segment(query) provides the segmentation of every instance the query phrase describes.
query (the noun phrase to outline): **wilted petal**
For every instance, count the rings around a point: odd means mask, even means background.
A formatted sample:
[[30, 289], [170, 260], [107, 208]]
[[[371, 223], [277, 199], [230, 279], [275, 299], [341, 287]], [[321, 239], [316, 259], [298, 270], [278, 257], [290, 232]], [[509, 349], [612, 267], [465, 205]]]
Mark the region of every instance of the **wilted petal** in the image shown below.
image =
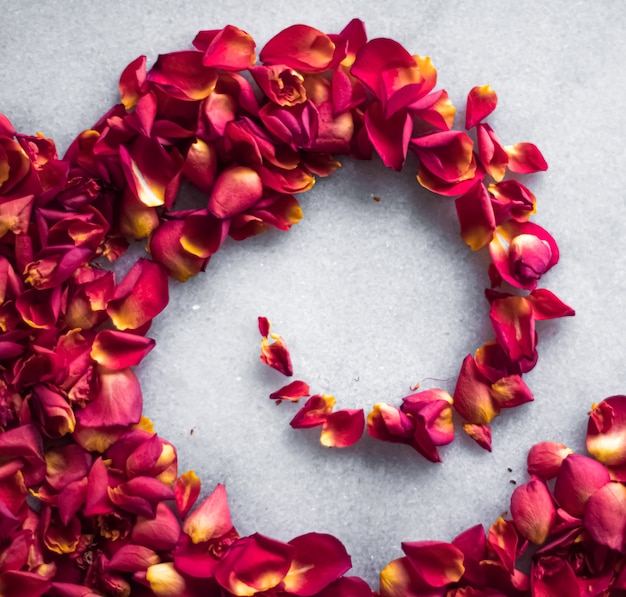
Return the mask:
[[335, 45], [328, 36], [318, 30], [308, 26], [298, 24], [284, 29], [270, 40], [261, 51], [259, 58], [262, 63], [271, 65], [283, 64], [289, 67], [306, 73], [321, 72], [327, 69], [331, 64], [335, 49]]
[[315, 533], [309, 533], [295, 538], [288, 543], [294, 548], [291, 565], [283, 580], [285, 591], [303, 597], [313, 596], [346, 573], [351, 567], [351, 559], [342, 543], [331, 535]]
[[214, 89], [218, 79], [215, 69], [204, 66], [202, 53], [195, 51], [180, 51], [159, 56], [156, 62], [148, 74], [148, 80], [157, 85], [171, 97], [184, 100], [201, 100], [208, 96]]
[[479, 446], [488, 451], [491, 452], [492, 446], [492, 433], [491, 428], [487, 425], [468, 424], [464, 424], [463, 428], [467, 435], [476, 442]]
[[323, 425], [335, 404], [335, 397], [328, 395], [315, 395], [310, 398], [294, 417], [290, 423], [292, 427], [297, 429], [314, 427]]
[[39, 597], [48, 591], [52, 585], [51, 581], [37, 573], [33, 572], [13, 570], [5, 570], [0, 575], [0, 594], [10, 597]]
[[610, 482], [610, 476], [604, 465], [586, 456], [575, 454], [571, 454], [563, 461], [556, 478], [554, 489], [554, 497], [558, 504], [570, 514], [579, 518], [583, 516], [587, 500], [599, 489]]
[[249, 34], [242, 30], [230, 24], [220, 30], [200, 31], [193, 42], [194, 46], [204, 52], [202, 62], [205, 66], [232, 71], [238, 71], [247, 69], [253, 66], [256, 60], [255, 51], [255, 42]]
[[9, 231], [15, 234], [23, 234], [27, 233], [33, 205], [34, 195], [27, 196], [7, 201], [3, 201], [0, 205], [0, 238], [4, 236]]
[[532, 478], [529, 482], [516, 488], [511, 497], [510, 512], [517, 529], [523, 537], [538, 545], [543, 545], [556, 521], [556, 510], [549, 490], [544, 482], [537, 478]]
[[174, 483], [174, 492], [177, 508], [183, 520], [195, 503], [201, 491], [201, 483], [200, 479], [192, 469], [182, 474]]
[[262, 338], [260, 360], [264, 363], [280, 372], [286, 376], [293, 376], [293, 368], [289, 351], [283, 338], [276, 334], [271, 334], [270, 337], [273, 341], [272, 342], [266, 337]]
[[500, 408], [508, 408], [515, 407], [533, 400], [533, 396], [530, 390], [520, 375], [515, 374], [501, 378], [492, 384], [491, 389], [491, 394], [494, 401]]
[[472, 88], [467, 96], [465, 128], [469, 129], [475, 126], [495, 110], [497, 103], [497, 96], [495, 92], [488, 84], [484, 86], [477, 86]]
[[505, 150], [509, 157], [509, 161], [508, 166], [510, 170], [516, 173], [524, 174], [547, 170], [548, 166], [543, 156], [539, 150], [534, 144], [525, 142], [505, 147]]
[[555, 442], [541, 442], [532, 446], [528, 453], [527, 460], [527, 469], [529, 474], [538, 476], [548, 480], [554, 478], [558, 473], [562, 463], [573, 452], [563, 444]]
[[491, 196], [491, 200], [496, 219], [496, 223], [500, 224], [510, 218], [512, 218], [520, 222], [527, 221], [536, 211], [536, 196], [526, 187], [515, 180], [506, 180], [498, 183], [489, 185], [488, 190]]
[[460, 579], [465, 571], [463, 564], [464, 557], [460, 549], [449, 543], [432, 541], [411, 542], [402, 542], [402, 548], [410, 563], [419, 576], [431, 587], [443, 587]]
[[24, 477], [24, 481], [27, 486], [39, 485], [44, 479], [46, 472], [46, 465], [43, 454], [43, 441], [40, 433], [35, 424], [29, 423], [0, 433], [0, 466], [17, 461], [20, 461], [20, 468]]
[[93, 343], [90, 355], [96, 362], [111, 370], [118, 370], [138, 365], [143, 359], [154, 347], [156, 342], [152, 339], [125, 332], [113, 330], [103, 330], [97, 333]]
[[298, 72], [283, 65], [277, 65], [273, 66], [256, 66], [249, 70], [259, 86], [271, 102], [275, 103], [280, 106], [292, 106], [305, 102], [307, 98], [307, 94], [304, 85], [304, 77]]
[[220, 561], [215, 571], [215, 578], [222, 587], [237, 597], [247, 597], [276, 587], [284, 578], [291, 566], [292, 556], [295, 550], [291, 545], [280, 542], [264, 536], [257, 533], [249, 537], [241, 539], [231, 546]]
[[362, 436], [365, 424], [364, 413], [362, 409], [345, 409], [329, 413], [324, 421], [320, 439], [321, 444], [327, 447], [335, 447], [339, 448], [348, 447], [356, 443]]
[[256, 171], [244, 166], [232, 166], [222, 171], [215, 184], [208, 205], [209, 211], [218, 218], [225, 219], [242, 212], [251, 207], [262, 197], [263, 185], [260, 177]]
[[263, 316], [258, 316], [258, 325], [259, 331], [262, 337], [268, 337], [270, 333], [271, 329], [271, 323], [268, 318]]
[[217, 538], [225, 534], [233, 528], [225, 488], [223, 484], [218, 484], [215, 489], [185, 520], [183, 526], [183, 531], [192, 539], [193, 543], [199, 543], [209, 541], [210, 539]]
[[477, 251], [491, 242], [496, 225], [494, 213], [489, 195], [482, 181], [478, 181], [465, 193], [455, 200], [455, 205], [463, 239], [473, 251]]
[[300, 380], [295, 380], [269, 395], [270, 399], [277, 400], [277, 405], [283, 400], [287, 400], [293, 402], [298, 402], [301, 398], [310, 396], [310, 389], [308, 384]]
[[487, 539], [490, 549], [494, 551], [498, 560], [509, 574], [513, 574], [515, 570], [515, 564], [517, 559], [519, 538], [518, 533], [513, 523], [500, 517], [496, 522], [492, 524], [488, 531]]
[[158, 503], [165, 500], [173, 499], [173, 491], [166, 485], [159, 480], [151, 477], [143, 476], [138, 476], [128, 481], [108, 489], [108, 494], [110, 501], [119, 508], [131, 513], [148, 517], [155, 515], [155, 508]]
[[76, 419], [71, 406], [67, 399], [61, 394], [50, 387], [43, 384], [38, 384], [33, 387], [33, 392], [30, 402], [31, 411], [35, 420], [39, 423], [44, 433], [50, 437], [55, 438], [61, 437], [73, 432], [76, 424]]
[[164, 309], [169, 300], [167, 275], [163, 267], [157, 263], [144, 259], [139, 259], [115, 290], [114, 297], [108, 304], [107, 312], [118, 330], [137, 329], [150, 321]]
[[624, 553], [626, 541], [626, 487], [618, 482], [610, 482], [603, 486], [591, 495], [585, 506], [583, 518], [583, 524], [585, 528], [596, 542], [617, 551]]

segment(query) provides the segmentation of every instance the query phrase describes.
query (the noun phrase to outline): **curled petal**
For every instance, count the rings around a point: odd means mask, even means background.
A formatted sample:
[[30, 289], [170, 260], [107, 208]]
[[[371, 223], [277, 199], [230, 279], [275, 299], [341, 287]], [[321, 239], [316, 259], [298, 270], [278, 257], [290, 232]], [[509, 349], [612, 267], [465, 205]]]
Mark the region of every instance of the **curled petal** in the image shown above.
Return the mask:
[[509, 158], [508, 166], [512, 172], [524, 174], [547, 170], [548, 165], [538, 148], [532, 143], [522, 142], [504, 148]]
[[466, 133], [459, 131], [443, 131], [411, 139], [411, 147], [427, 170], [438, 178], [451, 183], [473, 178], [475, 173], [475, 166], [473, 154], [473, 142]]
[[482, 448], [490, 452], [492, 448], [492, 433], [491, 428], [487, 425], [468, 424], [464, 424], [463, 428], [467, 435], [472, 439]]
[[303, 84], [305, 79], [301, 74], [294, 70], [281, 65], [273, 66], [258, 66], [249, 70], [259, 86], [272, 102], [280, 106], [291, 106], [302, 103], [307, 100], [307, 93]]
[[500, 224], [510, 218], [520, 222], [527, 221], [536, 211], [536, 196], [526, 187], [515, 180], [506, 180], [494, 184], [490, 184], [488, 188], [497, 224]]
[[321, 444], [327, 447], [335, 447], [339, 448], [348, 447], [356, 443], [362, 436], [365, 424], [364, 413], [362, 409], [345, 409], [329, 413], [324, 421], [320, 439]]
[[507, 353], [510, 359], [515, 362], [524, 359], [532, 359], [534, 355], [536, 342], [535, 325], [535, 319], [532, 304], [526, 297], [506, 296], [494, 299], [491, 305], [490, 318], [498, 341]]
[[598, 489], [589, 499], [585, 507], [583, 519], [583, 525], [595, 541], [601, 545], [605, 545], [611, 549], [624, 553], [626, 544], [626, 487], [618, 482], [610, 482]]
[[293, 402], [298, 402], [301, 398], [310, 396], [310, 389], [308, 384], [300, 380], [296, 380], [286, 385], [269, 395], [269, 398], [277, 401], [277, 404], [283, 400], [287, 400]]
[[266, 337], [262, 339], [260, 360], [264, 363], [280, 372], [286, 376], [293, 376], [293, 368], [289, 351], [283, 338], [273, 333], [271, 336], [273, 343]]
[[297, 429], [315, 427], [323, 425], [331, 412], [335, 402], [335, 397], [328, 395], [315, 395], [310, 398], [294, 417], [290, 423], [292, 427]]
[[185, 218], [180, 243], [184, 250], [202, 259], [207, 259], [217, 252], [226, 238], [229, 226], [227, 220], [221, 220], [213, 216], [205, 210], [201, 210], [190, 214]]
[[402, 542], [402, 548], [414, 569], [427, 585], [433, 587], [444, 587], [450, 583], [457, 582], [462, 576], [465, 569], [463, 565], [464, 555], [458, 548], [449, 543], [430, 541], [423, 541], [410, 543]]
[[148, 207], [155, 207], [171, 202], [177, 191], [178, 178], [183, 166], [183, 158], [177, 151], [167, 152], [161, 144], [152, 139], [139, 135], [128, 149], [123, 145], [119, 148], [122, 167], [129, 185], [135, 197]]
[[222, 587], [237, 597], [247, 597], [276, 587], [285, 577], [291, 566], [294, 547], [258, 534], [241, 539], [232, 545], [217, 565], [215, 572], [215, 578]]
[[107, 312], [118, 330], [137, 329], [150, 321], [164, 309], [169, 299], [167, 273], [161, 265], [144, 259], [139, 259], [133, 266], [124, 279], [116, 288], [113, 299], [108, 303]]
[[604, 465], [588, 457], [576, 454], [570, 454], [562, 463], [556, 478], [554, 489], [554, 497], [558, 504], [571, 515], [580, 518], [584, 513], [586, 501], [599, 489], [610, 482], [610, 476]]
[[193, 45], [204, 52], [202, 59], [204, 66], [232, 71], [244, 70], [253, 66], [256, 60], [255, 51], [255, 43], [251, 36], [244, 31], [232, 25], [228, 25], [221, 30], [211, 31], [200, 31], [194, 40]]
[[471, 89], [467, 98], [465, 128], [469, 129], [475, 126], [495, 110], [497, 103], [497, 96], [494, 90], [488, 85], [478, 86]]
[[289, 593], [303, 597], [315, 595], [347, 572], [351, 567], [351, 559], [342, 543], [331, 535], [315, 533], [309, 533], [295, 538], [288, 543], [294, 548], [291, 565], [283, 581], [285, 590]]
[[520, 375], [512, 375], [502, 378], [493, 383], [491, 387], [491, 394], [494, 401], [500, 408], [508, 408], [515, 407], [533, 400], [533, 396], [528, 387]]
[[334, 55], [335, 45], [329, 37], [317, 29], [304, 25], [294, 25], [283, 30], [275, 36], [265, 45], [260, 54], [260, 62], [271, 65], [282, 64], [305, 73], [322, 72], [330, 66]]
[[409, 443], [413, 437], [414, 427], [413, 423], [406, 414], [396, 407], [385, 403], [377, 403], [373, 407], [367, 418], [367, 432], [372, 437], [384, 441], [395, 443]]
[[222, 219], [231, 217], [251, 207], [261, 198], [263, 191], [263, 186], [260, 176], [252, 169], [242, 166], [231, 166], [223, 171], [218, 177], [209, 200], [208, 209], [215, 217]]
[[539, 279], [558, 262], [559, 256], [558, 247], [553, 237], [544, 229], [530, 222], [518, 222], [510, 220], [496, 228], [494, 236], [489, 246], [492, 260], [502, 279], [514, 286], [529, 290], [534, 290]]
[[478, 124], [477, 129], [478, 153], [480, 161], [487, 172], [496, 182], [501, 181], [505, 175], [508, 162], [508, 155], [492, 128], [486, 124]]
[[218, 484], [215, 489], [185, 520], [183, 526], [183, 530], [191, 539], [195, 543], [207, 542], [211, 539], [221, 537], [233, 528], [225, 489], [225, 485]]
[[542, 442], [533, 445], [529, 451], [527, 458], [527, 469], [529, 474], [537, 476], [547, 480], [554, 478], [558, 473], [562, 463], [573, 452], [563, 444], [555, 442]]
[[177, 508], [183, 520], [195, 503], [200, 493], [201, 487], [201, 483], [200, 479], [192, 469], [182, 474], [175, 482], [173, 487]]
[[468, 246], [475, 251], [480, 249], [491, 242], [496, 225], [494, 213], [489, 196], [482, 181], [478, 181], [465, 193], [455, 200], [457, 215], [461, 228], [461, 236]]
[[511, 497], [510, 511], [514, 522], [521, 535], [537, 545], [543, 545], [556, 521], [556, 510], [549, 490], [544, 482], [537, 478], [532, 478], [529, 482], [516, 488]]
[[271, 323], [268, 318], [263, 316], [258, 316], [258, 325], [259, 331], [262, 337], [266, 338], [270, 335], [271, 327]]
[[90, 356], [98, 363], [111, 370], [117, 370], [138, 365], [143, 359], [154, 347], [156, 342], [152, 339], [125, 332], [113, 330], [104, 330], [97, 333], [93, 343]]

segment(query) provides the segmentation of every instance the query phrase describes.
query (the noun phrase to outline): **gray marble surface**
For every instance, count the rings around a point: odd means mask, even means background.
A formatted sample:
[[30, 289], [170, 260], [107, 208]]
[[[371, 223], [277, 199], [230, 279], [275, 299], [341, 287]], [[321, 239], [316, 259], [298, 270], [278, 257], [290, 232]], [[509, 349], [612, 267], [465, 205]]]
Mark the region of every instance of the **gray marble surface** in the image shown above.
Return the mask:
[[56, 139], [61, 149], [116, 101], [118, 74], [134, 57], [187, 48], [197, 31], [233, 24], [253, 34], [259, 47], [286, 25], [302, 22], [336, 33], [354, 16], [364, 19], [370, 37], [393, 37], [414, 53], [431, 56], [439, 72], [439, 83], [461, 110], [469, 88], [488, 83], [497, 91], [501, 104], [490, 121], [505, 144], [529, 140], [541, 147], [551, 169], [527, 180], [539, 199], [535, 221], [552, 232], [562, 251], [561, 263], [546, 276], [544, 284], [577, 310], [577, 317], [540, 326], [539, 366], [526, 378], [537, 400], [495, 421], [493, 454], [480, 450], [461, 434], [453, 445], [443, 450], [444, 464], [431, 465], [404, 448], [365, 440], [344, 451], [321, 448], [317, 430], [295, 431], [287, 425], [297, 408], [287, 403], [277, 408], [266, 396], [285, 381], [258, 361], [257, 315], [267, 315], [290, 345], [297, 377], [308, 380], [314, 391], [335, 394], [339, 407], [369, 407], [376, 401], [398, 402], [415, 382], [452, 389], [462, 358], [490, 337], [484, 288], [488, 284], [485, 256], [472, 254], [460, 240], [452, 202], [425, 193], [414, 181], [414, 163], [401, 175], [386, 171], [379, 163], [346, 163], [341, 171], [302, 197], [305, 219], [288, 234], [271, 233], [240, 244], [230, 243], [210, 264], [206, 274], [183, 285], [172, 285], [170, 306], [151, 329], [158, 346], [139, 369], [147, 410], [159, 433], [177, 445], [182, 469], [196, 468], [207, 492], [218, 482], [226, 483], [235, 523], [243, 535], [256, 531], [284, 540], [311, 530], [336, 534], [353, 555], [354, 571], [375, 585], [378, 569], [400, 554], [401, 540], [449, 539], [475, 523], [489, 524], [507, 508], [514, 481], [525, 480], [525, 452], [537, 440], [558, 440], [582, 450], [587, 411], [593, 402], [626, 390], [625, 296], [626, 292], [626, 117], [625, 102], [626, 8], [622, 2], [453, 1], [313, 2], [108, 1], [0, 1], [0, 108], [22, 132], [40, 131]]

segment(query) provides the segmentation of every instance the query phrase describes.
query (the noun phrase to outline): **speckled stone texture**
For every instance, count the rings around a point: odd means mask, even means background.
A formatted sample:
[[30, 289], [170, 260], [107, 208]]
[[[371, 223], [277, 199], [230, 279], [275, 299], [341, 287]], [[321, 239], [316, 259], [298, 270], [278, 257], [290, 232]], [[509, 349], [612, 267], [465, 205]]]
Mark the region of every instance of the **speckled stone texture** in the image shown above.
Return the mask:
[[404, 447], [378, 443], [366, 438], [350, 450], [327, 450], [318, 445], [318, 430], [294, 431], [287, 424], [298, 408], [288, 403], [277, 407], [267, 397], [286, 380], [260, 363], [256, 316], [267, 315], [291, 347], [296, 377], [307, 380], [314, 391], [335, 394], [339, 408], [368, 407], [379, 401], [398, 402], [415, 383], [452, 390], [463, 357], [491, 336], [483, 290], [488, 283], [485, 254], [472, 254], [459, 237], [453, 202], [424, 192], [414, 181], [415, 163], [410, 160], [403, 174], [386, 171], [379, 162], [345, 162], [343, 169], [301, 197], [305, 219], [289, 233], [270, 233], [239, 244], [231, 242], [210, 263], [206, 274], [183, 285], [172, 283], [170, 306], [150, 330], [158, 345], [138, 371], [143, 384], [146, 414], [154, 420], [158, 432], [178, 446], [181, 470], [194, 468], [203, 479], [205, 494], [218, 482], [226, 483], [235, 524], [243, 535], [256, 531], [284, 540], [311, 530], [338, 535], [353, 556], [354, 572], [375, 585], [378, 570], [401, 553], [401, 540], [449, 539], [475, 523], [489, 524], [507, 508], [514, 481], [524, 482], [526, 450], [538, 440], [558, 440], [580, 450], [590, 404], [625, 390], [626, 202], [626, 79], [624, 72], [626, 9], [622, 2], [413, 1], [361, 2], [218, 2], [176, 0], [15, 2], [0, 1], [0, 108], [21, 132], [41, 132], [56, 139], [61, 149], [117, 100], [117, 78], [126, 64], [142, 53], [153, 61], [158, 53], [189, 47], [196, 31], [234, 24], [252, 34], [260, 47], [283, 27], [299, 22], [337, 33], [354, 16], [364, 19], [370, 37], [393, 37], [415, 54], [430, 55], [439, 72], [439, 82], [462, 112], [469, 88], [489, 83], [498, 93], [500, 106], [489, 120], [504, 143], [536, 142], [549, 162], [549, 172], [525, 178], [539, 199], [535, 222], [551, 231], [561, 247], [562, 260], [543, 282], [578, 312], [575, 318], [540, 325], [539, 366], [526, 377], [536, 402], [503, 414], [494, 424], [494, 452], [487, 454], [462, 435], [443, 452], [444, 464], [431, 465]]

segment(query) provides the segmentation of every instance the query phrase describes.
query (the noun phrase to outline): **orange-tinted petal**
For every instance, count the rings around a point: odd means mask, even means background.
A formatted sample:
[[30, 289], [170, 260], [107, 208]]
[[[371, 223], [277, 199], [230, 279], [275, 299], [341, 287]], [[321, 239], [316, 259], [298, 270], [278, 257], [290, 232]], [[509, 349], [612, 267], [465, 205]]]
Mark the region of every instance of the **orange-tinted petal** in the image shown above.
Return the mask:
[[283, 338], [276, 334], [271, 334], [272, 343], [267, 337], [262, 338], [260, 360], [264, 363], [280, 372], [285, 376], [289, 376], [293, 375], [293, 368], [289, 351]]
[[489, 196], [482, 181], [478, 181], [465, 193], [455, 200], [457, 215], [461, 228], [461, 236], [471, 249], [477, 251], [491, 242], [496, 225], [494, 213]]
[[203, 56], [200, 52], [188, 50], [159, 55], [158, 59], [148, 74], [148, 80], [157, 85], [166, 93], [174, 98], [185, 100], [200, 100], [206, 98], [214, 89], [218, 79], [215, 69], [207, 67], [203, 64]]
[[199, 543], [223, 536], [233, 528], [224, 484], [218, 484], [215, 489], [185, 520], [183, 524], [183, 530], [191, 539], [193, 543]]
[[255, 52], [255, 43], [251, 36], [244, 31], [232, 25], [228, 25], [221, 30], [207, 31], [200, 31], [193, 42], [194, 46], [203, 51], [202, 63], [206, 66], [220, 69], [236, 71], [244, 70], [254, 65], [256, 59]]
[[449, 543], [433, 541], [422, 541], [418, 542], [402, 542], [402, 548], [414, 569], [427, 585], [433, 587], [443, 587], [461, 579], [465, 569], [463, 563], [464, 557], [462, 552], [456, 547]]
[[328, 395], [315, 395], [310, 398], [294, 417], [290, 423], [293, 428], [309, 428], [323, 425], [331, 412], [335, 404], [335, 397]]
[[321, 444], [327, 447], [335, 447], [339, 448], [348, 447], [356, 443], [362, 436], [365, 424], [364, 413], [362, 409], [345, 409], [330, 413], [326, 416], [320, 438]]
[[119, 89], [122, 103], [125, 109], [129, 110], [134, 107], [139, 99], [147, 91], [146, 78], [146, 56], [142, 55], [130, 63], [123, 71], [119, 81]]
[[95, 361], [109, 369], [116, 370], [138, 365], [143, 359], [154, 347], [156, 343], [152, 339], [137, 335], [113, 330], [101, 330], [96, 336], [94, 340], [90, 355]]
[[497, 103], [497, 96], [495, 92], [488, 84], [484, 86], [477, 86], [471, 89], [467, 97], [465, 128], [469, 129], [475, 126], [495, 110]]
[[531, 143], [524, 142], [509, 146], [504, 148], [509, 157], [508, 166], [512, 172], [524, 174], [547, 170], [548, 166], [543, 156], [537, 147]]
[[201, 483], [200, 479], [192, 469], [184, 473], [175, 481], [173, 489], [178, 510], [183, 519], [195, 503], [200, 493], [201, 487]]
[[218, 218], [222, 219], [231, 217], [251, 207], [261, 198], [263, 191], [263, 185], [257, 172], [244, 166], [232, 166], [222, 171], [217, 179], [208, 204], [209, 211]]
[[287, 400], [293, 402], [298, 402], [300, 398], [310, 396], [310, 389], [308, 384], [300, 380], [295, 380], [269, 395], [269, 398], [276, 400], [278, 404], [283, 400]]

